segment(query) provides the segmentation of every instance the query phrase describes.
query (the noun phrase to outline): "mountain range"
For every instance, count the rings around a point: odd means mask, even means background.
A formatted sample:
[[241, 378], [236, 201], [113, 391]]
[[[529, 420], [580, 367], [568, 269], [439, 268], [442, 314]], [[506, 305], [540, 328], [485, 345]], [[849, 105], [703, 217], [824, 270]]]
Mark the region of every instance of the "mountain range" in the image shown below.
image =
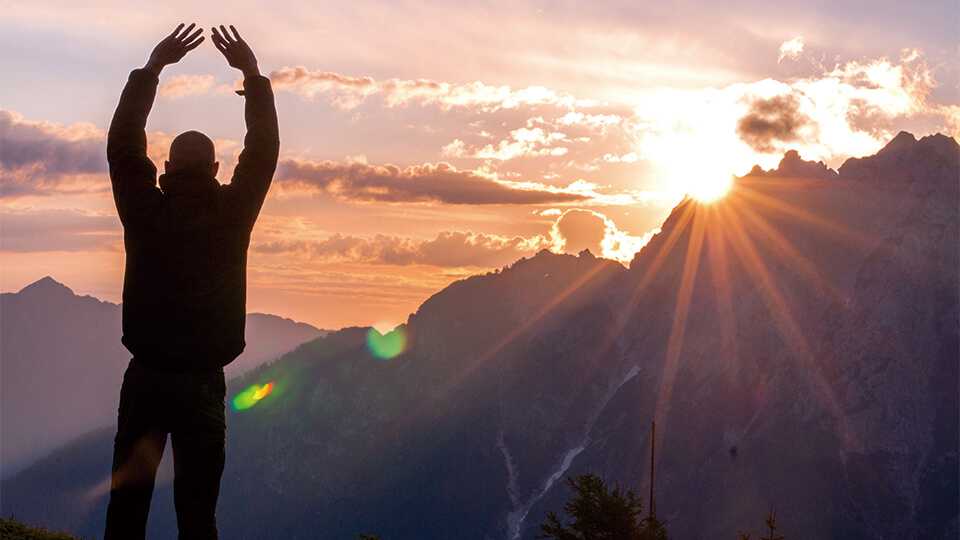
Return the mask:
[[[547, 511], [560, 511], [568, 495], [563, 478], [589, 472], [648, 497], [652, 421], [656, 420], [656, 510], [674, 539], [735, 538], [739, 531], [759, 533], [766, 512], [775, 508], [785, 538], [957, 538], [958, 530], [958, 387], [960, 146], [950, 137], [900, 134], [874, 156], [848, 160], [836, 171], [789, 152], [776, 170], [755, 170], [736, 181], [730, 193], [712, 205], [683, 200], [627, 268], [584, 252], [576, 256], [543, 252], [501, 270], [456, 282], [427, 300], [405, 323], [385, 338], [364, 328], [348, 328], [314, 340], [231, 381], [231, 396], [253, 384], [272, 384], [273, 392], [246, 410], [231, 410], [228, 419], [228, 458], [217, 516], [224, 538], [351, 538], [370, 532], [386, 539], [534, 539]], [[112, 431], [89, 433], [2, 483], [2, 514], [88, 536], [102, 533]], [[175, 536], [169, 477], [159, 485], [148, 527], [155, 538]]]
[[[115, 425], [120, 383], [130, 355], [120, 342], [121, 306], [92, 297], [76, 295], [71, 289], [48, 276], [28, 285], [18, 292], [0, 294], [0, 405], [0, 470], [5, 478], [64, 444], [94, 429]], [[300, 344], [325, 333], [310, 325], [271, 315], [254, 313], [248, 315], [246, 323], [247, 348], [227, 369], [228, 375], [235, 376], [293, 349]]]

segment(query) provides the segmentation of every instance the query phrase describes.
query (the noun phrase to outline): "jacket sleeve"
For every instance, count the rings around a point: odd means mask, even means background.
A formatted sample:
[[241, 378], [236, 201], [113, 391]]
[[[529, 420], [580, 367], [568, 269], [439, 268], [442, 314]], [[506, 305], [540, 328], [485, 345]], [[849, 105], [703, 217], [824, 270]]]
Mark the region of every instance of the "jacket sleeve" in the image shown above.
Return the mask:
[[138, 69], [131, 72], [110, 125], [107, 141], [107, 156], [113, 193], [121, 222], [127, 226], [149, 219], [161, 205], [162, 195], [156, 184], [156, 167], [148, 157], [145, 126], [156, 95], [158, 79], [151, 71]]
[[244, 141], [244, 148], [241, 153], [231, 181], [230, 188], [233, 192], [238, 209], [251, 226], [256, 220], [268, 191], [277, 165], [279, 150], [279, 134], [277, 114], [270, 80], [263, 76], [245, 78], [244, 83], [246, 135]]

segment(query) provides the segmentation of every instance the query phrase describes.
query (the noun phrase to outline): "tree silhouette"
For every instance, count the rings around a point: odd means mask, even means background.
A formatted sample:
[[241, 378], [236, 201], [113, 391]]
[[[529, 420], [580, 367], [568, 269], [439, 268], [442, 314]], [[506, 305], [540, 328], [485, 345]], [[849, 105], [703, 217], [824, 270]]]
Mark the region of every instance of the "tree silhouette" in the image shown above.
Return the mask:
[[574, 492], [574, 496], [563, 506], [569, 522], [564, 524], [554, 512], [548, 513], [546, 520], [541, 526], [541, 534], [538, 538], [563, 540], [667, 540], [667, 535], [662, 523], [654, 518], [652, 522], [640, 519], [641, 511], [641, 499], [631, 490], [623, 491], [618, 487], [609, 488], [601, 478], [591, 474], [586, 474], [573, 478], [568, 478], [567, 483]]
[[776, 533], [777, 528], [776, 519], [776, 514], [774, 510], [771, 510], [768, 515], [766, 519], [766, 524], [769, 530], [769, 534], [765, 537], [761, 537], [760, 540], [784, 540], [783, 536]]
[[665, 527], [665, 523], [654, 516], [649, 516], [641, 521], [640, 535], [639, 538], [643, 540], [668, 540], [669, 537]]

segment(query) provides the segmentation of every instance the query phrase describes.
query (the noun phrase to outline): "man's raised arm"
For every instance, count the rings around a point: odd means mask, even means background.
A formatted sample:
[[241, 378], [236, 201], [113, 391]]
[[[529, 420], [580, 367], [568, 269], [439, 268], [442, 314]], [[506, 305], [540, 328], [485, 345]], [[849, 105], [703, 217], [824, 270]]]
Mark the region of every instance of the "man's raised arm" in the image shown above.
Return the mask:
[[131, 72], [110, 125], [107, 142], [107, 156], [115, 201], [121, 221], [126, 225], [151, 207], [160, 194], [156, 187], [156, 166], [148, 159], [145, 126], [155, 98], [160, 73], [165, 66], [179, 61], [188, 52], [197, 46], [204, 40], [199, 29], [191, 34], [194, 23], [184, 30], [181, 24], [155, 47], [146, 65]]
[[225, 57], [231, 66], [242, 71], [244, 76], [245, 116], [247, 131], [244, 141], [244, 148], [241, 153], [230, 185], [252, 226], [256, 219], [270, 186], [276, 168], [279, 151], [279, 133], [277, 115], [270, 80], [260, 74], [255, 55], [234, 27], [230, 26], [231, 34], [221, 25], [219, 31], [216, 27], [212, 28], [212, 41]]

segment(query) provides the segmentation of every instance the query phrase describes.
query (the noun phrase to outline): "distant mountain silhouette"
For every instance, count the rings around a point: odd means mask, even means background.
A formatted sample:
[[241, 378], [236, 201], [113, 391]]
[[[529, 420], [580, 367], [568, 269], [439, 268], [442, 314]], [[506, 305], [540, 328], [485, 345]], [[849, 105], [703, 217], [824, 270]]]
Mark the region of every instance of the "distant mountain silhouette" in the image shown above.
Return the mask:
[[[85, 432], [115, 423], [122, 375], [130, 356], [120, 342], [120, 306], [88, 296], [78, 296], [68, 287], [47, 276], [14, 293], [0, 294], [0, 376], [2, 387], [0, 420], [0, 470], [5, 477]], [[247, 318], [247, 349], [228, 369], [228, 374], [235, 375], [274, 358], [323, 333], [312, 326], [271, 315], [249, 314]]]
[[[877, 155], [848, 162], [835, 173], [788, 155], [779, 175], [759, 171], [738, 180], [729, 196], [707, 207], [686, 199], [672, 212], [659, 233], [626, 267], [584, 253], [579, 257], [542, 252], [500, 271], [456, 282], [427, 300], [402, 328], [411, 346], [398, 357], [386, 361], [368, 352], [365, 328], [346, 329], [309, 343], [231, 383], [231, 395], [250, 384], [274, 381], [276, 391], [248, 411], [230, 412], [227, 468], [218, 513], [222, 536], [236, 538], [349, 538], [367, 530], [388, 538], [533, 539], [547, 510], [560, 510], [567, 496], [561, 478], [588, 472], [646, 494], [650, 419], [657, 418], [657, 509], [675, 538], [731, 538], [775, 505], [781, 532], [788, 538], [956, 538], [958, 531], [958, 289], [958, 145], [950, 137], [898, 138]], [[87, 535], [99, 533], [104, 502], [101, 485], [109, 469], [110, 431], [84, 437], [3, 484], [3, 514]], [[164, 538], [175, 531], [168, 484], [162, 484], [149, 528]]]

